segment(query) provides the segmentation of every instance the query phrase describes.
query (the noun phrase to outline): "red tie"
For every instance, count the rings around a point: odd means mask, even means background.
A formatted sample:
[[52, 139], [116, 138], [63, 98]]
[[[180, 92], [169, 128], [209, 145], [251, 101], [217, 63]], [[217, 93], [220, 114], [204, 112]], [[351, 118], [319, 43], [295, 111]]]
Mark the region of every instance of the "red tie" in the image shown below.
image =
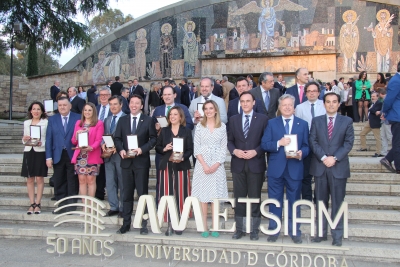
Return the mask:
[[302, 85], [299, 86], [300, 92], [299, 96], [300, 102], [301, 104], [302, 102], [302, 100], [304, 92], [304, 86]]
[[333, 117], [329, 117], [328, 130], [328, 136], [329, 140], [331, 139], [333, 130]]

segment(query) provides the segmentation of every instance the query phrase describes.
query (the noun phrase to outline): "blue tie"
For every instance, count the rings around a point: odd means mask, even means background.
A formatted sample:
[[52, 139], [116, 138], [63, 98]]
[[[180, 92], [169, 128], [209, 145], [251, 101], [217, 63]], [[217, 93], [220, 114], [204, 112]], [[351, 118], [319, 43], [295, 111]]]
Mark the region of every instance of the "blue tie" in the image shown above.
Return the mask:
[[290, 119], [285, 119], [286, 122], [285, 126], [285, 130], [286, 134], [290, 134], [289, 129], [289, 123]]
[[102, 105], [102, 110], [100, 116], [100, 120], [103, 121], [104, 121], [105, 113], [105, 108], [107, 107], [103, 106]]
[[68, 132], [67, 131], [67, 117], [63, 117], [64, 121], [64, 133]]
[[244, 133], [244, 137], [247, 138], [248, 133], [249, 129], [249, 116], [251, 115], [245, 115], [246, 118], [244, 126], [244, 131], [243, 129]]
[[115, 128], [115, 124], [116, 118], [118, 116], [113, 116], [113, 117], [110, 128], [110, 133], [112, 134], [113, 133]]
[[265, 107], [268, 112], [268, 110], [270, 100], [268, 92], [265, 92], [266, 95], [264, 100], [265, 104]]
[[133, 136], [136, 132], [136, 121], [137, 117], [133, 117], [132, 127], [131, 130], [131, 134], [133, 134]]

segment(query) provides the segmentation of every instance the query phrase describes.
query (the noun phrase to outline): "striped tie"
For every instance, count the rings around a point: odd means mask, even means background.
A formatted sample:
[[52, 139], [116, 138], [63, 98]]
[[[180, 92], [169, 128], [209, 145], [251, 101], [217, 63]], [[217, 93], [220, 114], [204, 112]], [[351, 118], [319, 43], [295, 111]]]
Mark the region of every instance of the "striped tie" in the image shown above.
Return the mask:
[[103, 121], [104, 121], [105, 113], [106, 106], [102, 106], [102, 108], [100, 116], [100, 120]]
[[250, 115], [245, 115], [246, 119], [245, 121], [244, 128], [243, 133], [244, 131], [244, 136], [246, 139], [248, 134], [249, 128], [249, 119]]
[[328, 130], [328, 136], [329, 140], [331, 139], [333, 130], [333, 117], [329, 117]]

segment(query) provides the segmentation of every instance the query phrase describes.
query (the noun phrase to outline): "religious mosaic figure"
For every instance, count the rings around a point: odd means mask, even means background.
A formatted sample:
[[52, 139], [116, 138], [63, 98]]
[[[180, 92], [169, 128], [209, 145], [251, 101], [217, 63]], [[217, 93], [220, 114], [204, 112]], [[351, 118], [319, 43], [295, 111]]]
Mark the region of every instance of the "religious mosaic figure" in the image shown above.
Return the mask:
[[137, 31], [136, 37], [137, 35], [137, 39], [135, 41], [135, 59], [136, 73], [137, 77], [139, 80], [143, 80], [146, 75], [146, 60], [145, 51], [147, 47], [146, 30], [142, 28]]
[[342, 17], [345, 22], [342, 26], [340, 32], [340, 47], [344, 56], [344, 61], [343, 72], [356, 72], [356, 53], [358, 49], [359, 43], [359, 33], [358, 28], [356, 25], [359, 19], [356, 12], [352, 10], [348, 10], [344, 12]]
[[108, 70], [108, 77], [112, 77], [119, 76], [120, 74], [121, 62], [121, 58], [119, 54], [117, 53], [112, 53], [108, 56], [110, 57], [110, 62]]
[[107, 56], [105, 51], [100, 51], [98, 54], [98, 59], [97, 63], [94, 64], [93, 69], [92, 75], [93, 81], [94, 83], [105, 82], [107, 77], [106, 76], [104, 72], [104, 68], [107, 64], [109, 61], [109, 57]]
[[371, 25], [366, 29], [372, 32], [372, 36], [374, 39], [374, 43], [375, 49], [377, 56], [377, 72], [390, 72], [390, 54], [392, 50], [392, 45], [393, 29], [391, 26], [391, 22], [394, 18], [394, 14], [390, 15], [389, 11], [385, 9], [381, 9], [383, 10], [378, 11], [376, 17], [379, 22], [373, 29]]
[[172, 53], [174, 46], [173, 39], [171, 34], [172, 30], [172, 26], [168, 23], [166, 23], [162, 25], [161, 30], [162, 33], [160, 41], [160, 54], [161, 70], [163, 77], [171, 77], [171, 71]]
[[273, 6], [274, 0], [261, 0], [261, 7], [259, 7], [255, 1], [250, 2], [241, 8], [232, 13], [233, 16], [238, 16], [251, 13], [260, 13], [258, 24], [258, 29], [261, 35], [260, 46], [261, 50], [265, 50], [270, 51], [274, 49], [274, 38], [275, 26], [276, 22], [282, 23], [278, 20], [277, 20], [275, 12], [284, 10], [293, 11], [297, 11], [308, 10], [300, 5], [294, 3], [288, 0], [280, 0], [276, 6]]
[[187, 77], [193, 77], [195, 74], [195, 67], [197, 63], [198, 59], [198, 45], [199, 41], [194, 32], [196, 24], [192, 21], [189, 21], [184, 24], [184, 29], [185, 33], [183, 41], [184, 57], [184, 76]]

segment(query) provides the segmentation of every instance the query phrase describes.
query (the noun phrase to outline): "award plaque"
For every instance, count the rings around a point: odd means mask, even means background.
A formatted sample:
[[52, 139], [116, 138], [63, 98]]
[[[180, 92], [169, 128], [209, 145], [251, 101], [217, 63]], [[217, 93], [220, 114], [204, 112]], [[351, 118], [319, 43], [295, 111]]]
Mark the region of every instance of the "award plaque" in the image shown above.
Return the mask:
[[179, 162], [183, 161], [184, 143], [184, 139], [182, 138], [173, 138], [173, 151], [169, 159], [169, 161], [175, 162]]
[[204, 103], [197, 103], [197, 110], [200, 114], [202, 118], [204, 115], [203, 107]]
[[138, 142], [137, 135], [127, 135], [128, 148], [127, 155], [126, 153], [125, 158], [135, 158], [137, 154], [136, 150], [135, 152], [134, 150], [138, 148]]
[[168, 122], [166, 117], [165, 116], [161, 116], [156, 118], [158, 122], [159, 123], [161, 128], [167, 127], [168, 126]]
[[39, 126], [34, 125], [30, 125], [30, 135], [31, 139], [26, 142], [25, 145], [26, 146], [38, 146], [41, 138], [41, 127]]
[[298, 149], [297, 134], [285, 134], [284, 136], [285, 138], [289, 138], [291, 140], [289, 145], [288, 143], [288, 145], [284, 147], [286, 155], [286, 158], [296, 158], [298, 157], [297, 153]]
[[54, 111], [54, 105], [53, 100], [44, 100], [44, 104], [45, 112], [49, 115], [53, 115]]
[[78, 144], [77, 147], [73, 148], [70, 149], [75, 150], [79, 149], [82, 150], [88, 149], [86, 148], [90, 145], [88, 145], [88, 131], [86, 131], [78, 134], [77, 135]]
[[115, 147], [113, 140], [112, 135], [103, 135], [103, 140], [106, 146], [106, 148], [102, 153], [101, 157], [104, 158], [109, 158], [113, 155], [114, 151], [114, 147]]

